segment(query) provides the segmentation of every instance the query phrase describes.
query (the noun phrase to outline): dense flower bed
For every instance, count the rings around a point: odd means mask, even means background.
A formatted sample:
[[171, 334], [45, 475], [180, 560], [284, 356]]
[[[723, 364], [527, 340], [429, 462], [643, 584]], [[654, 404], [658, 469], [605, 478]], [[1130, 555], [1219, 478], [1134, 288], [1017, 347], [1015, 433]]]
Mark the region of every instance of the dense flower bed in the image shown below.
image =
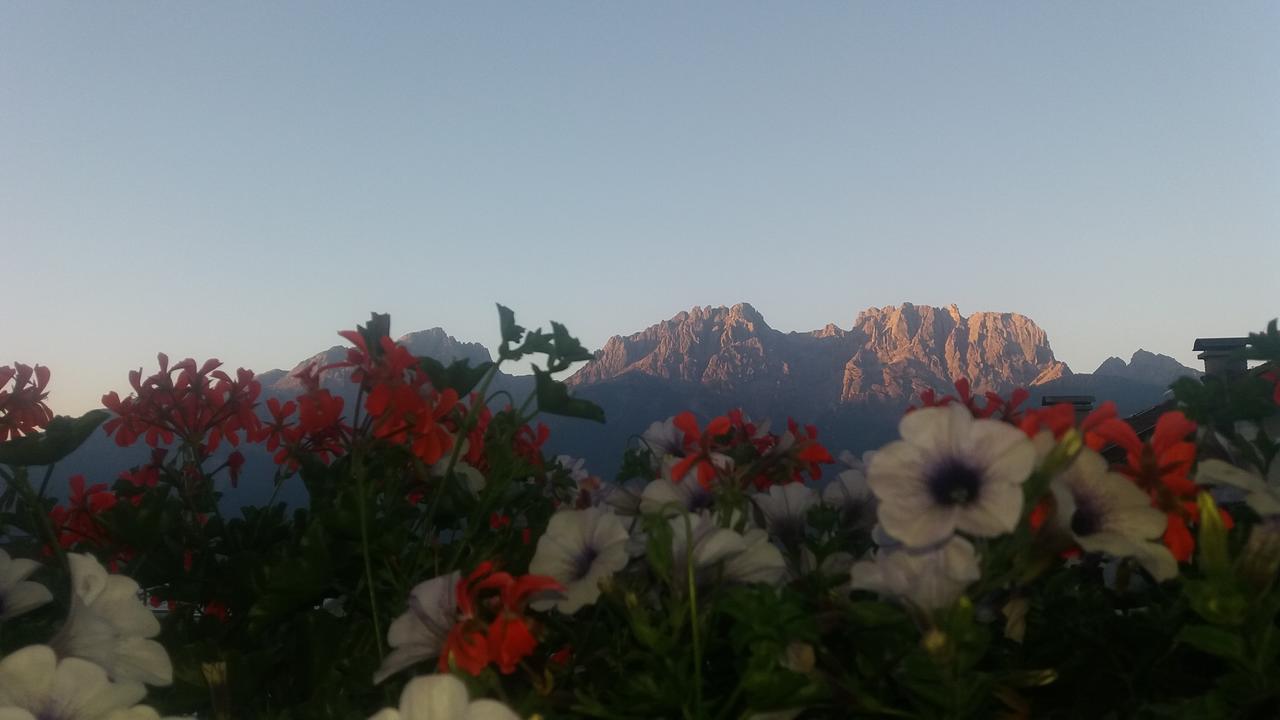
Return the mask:
[[[46, 403], [49, 370], [20, 364], [0, 369], [0, 719], [119, 720], [177, 715], [219, 719], [596, 717], [601, 718], [988, 717], [1280, 717], [1280, 594], [1275, 581], [1280, 562], [1279, 335], [1275, 324], [1251, 338], [1248, 356], [1269, 364], [1238, 377], [1178, 381], [1177, 403], [1142, 437], [1107, 404], [1078, 420], [1071, 407], [1025, 408], [1026, 394], [975, 396], [961, 379], [950, 396], [927, 391], [900, 422], [900, 440], [860, 458], [827, 449], [846, 441], [793, 421], [775, 429], [733, 410], [704, 422], [687, 412], [652, 425], [627, 448], [619, 477], [604, 481], [572, 457], [547, 457], [542, 413], [604, 421], [601, 409], [570, 394], [555, 376], [590, 356], [562, 326], [526, 332], [503, 307], [498, 363], [441, 365], [392, 343], [385, 315], [344, 336], [352, 345], [341, 364], [360, 388], [353, 407], [321, 384], [322, 366], [305, 369], [298, 398], [264, 400], [253, 372], [160, 357], [156, 373], [130, 372], [131, 394], [104, 396], [104, 409], [77, 419], [54, 417]], [[48, 492], [52, 466], [95, 432], [153, 449], [149, 463], [71, 479], [65, 501]], [[227, 512], [219, 479], [235, 493], [247, 444], [261, 444], [276, 461], [275, 487], [296, 473], [309, 493], [306, 508], [271, 502]], [[500, 364], [535, 359], [536, 392], [527, 399], [487, 393]]]

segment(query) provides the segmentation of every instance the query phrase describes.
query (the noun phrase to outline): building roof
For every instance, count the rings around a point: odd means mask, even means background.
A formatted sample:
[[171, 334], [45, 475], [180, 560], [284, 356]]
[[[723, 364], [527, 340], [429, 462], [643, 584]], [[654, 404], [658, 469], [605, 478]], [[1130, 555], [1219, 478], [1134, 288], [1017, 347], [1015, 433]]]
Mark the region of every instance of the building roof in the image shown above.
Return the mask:
[[1245, 347], [1249, 342], [1249, 337], [1222, 337], [1218, 338], [1197, 338], [1194, 342], [1193, 347], [1193, 351], [1226, 350], [1232, 350]]

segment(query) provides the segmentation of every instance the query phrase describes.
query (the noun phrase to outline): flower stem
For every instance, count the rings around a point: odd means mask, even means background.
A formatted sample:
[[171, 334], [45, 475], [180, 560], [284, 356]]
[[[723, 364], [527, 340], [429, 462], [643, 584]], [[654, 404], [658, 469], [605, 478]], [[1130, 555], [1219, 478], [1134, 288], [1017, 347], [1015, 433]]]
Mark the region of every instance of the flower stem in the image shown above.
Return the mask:
[[475, 394], [480, 398], [480, 402], [473, 402], [459, 427], [443, 478], [438, 483], [429, 505], [421, 516], [423, 536], [411, 568], [412, 573], [415, 577], [426, 550], [433, 536], [432, 524], [441, 501], [444, 489], [453, 476], [454, 469], [460, 456], [462, 444], [470, 430], [470, 426], [478, 414], [487, 390], [497, 373], [501, 360], [492, 365], [483, 378]]
[[57, 534], [48, 516], [35, 492], [27, 481], [26, 467], [15, 467], [11, 478], [11, 482], [21, 496], [31, 515], [33, 523], [58, 558], [60, 564], [63, 569], [70, 573], [70, 567], [64, 550], [58, 540]]
[[687, 514], [684, 519], [686, 533], [686, 576], [689, 594], [689, 602], [694, 661], [695, 703], [696, 717], [701, 718], [703, 714], [702, 654], [697, 606], [697, 593], [693, 553], [694, 541], [691, 524]]
[[377, 603], [377, 596], [373, 576], [371, 555], [369, 543], [368, 512], [366, 473], [362, 461], [360, 449], [358, 446], [353, 456], [354, 474], [356, 475], [357, 483], [362, 551], [370, 604], [370, 609], [380, 660], [385, 654], [384, 643]]

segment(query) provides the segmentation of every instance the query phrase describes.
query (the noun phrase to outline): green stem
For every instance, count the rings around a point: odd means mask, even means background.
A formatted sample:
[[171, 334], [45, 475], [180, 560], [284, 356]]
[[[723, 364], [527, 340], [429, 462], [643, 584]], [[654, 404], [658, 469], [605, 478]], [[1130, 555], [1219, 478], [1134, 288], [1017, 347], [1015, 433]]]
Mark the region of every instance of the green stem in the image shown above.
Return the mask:
[[686, 575], [688, 590], [694, 661], [695, 703], [696, 717], [701, 718], [703, 714], [702, 653], [697, 606], [696, 573], [693, 558], [693, 540], [691, 522], [687, 514], [684, 519], [686, 532]]
[[46, 468], [37, 497], [38, 501], [43, 501], [55, 466], [55, 464], [49, 464]]
[[[438, 483], [430, 502], [423, 515], [422, 530], [424, 534], [421, 540], [411, 569], [415, 577], [432, 538], [432, 525], [446, 486], [452, 480], [454, 470], [461, 452], [462, 445], [478, 413], [482, 402], [473, 402], [469, 408], [459, 428], [444, 475]], [[477, 397], [484, 398], [489, 385], [496, 375], [501, 362], [500, 360], [492, 365], [482, 380], [476, 393]]]
[[70, 567], [64, 550], [58, 540], [57, 533], [35, 492], [27, 481], [26, 467], [16, 467], [14, 471], [11, 482], [21, 496], [31, 515], [33, 523], [57, 556], [60, 564], [65, 571], [70, 572]]
[[353, 458], [354, 471], [357, 481], [361, 539], [362, 551], [369, 596], [371, 615], [380, 659], [385, 656], [384, 643], [377, 603], [377, 598], [373, 575], [369, 538], [367, 501], [368, 489], [366, 482], [366, 475], [362, 461], [360, 449], [358, 446]]

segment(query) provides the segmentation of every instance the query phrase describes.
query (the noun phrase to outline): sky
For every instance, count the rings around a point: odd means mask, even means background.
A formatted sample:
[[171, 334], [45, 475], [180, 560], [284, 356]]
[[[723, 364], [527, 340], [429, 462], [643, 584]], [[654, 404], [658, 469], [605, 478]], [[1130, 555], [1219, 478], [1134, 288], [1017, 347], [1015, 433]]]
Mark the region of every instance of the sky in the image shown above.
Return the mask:
[[558, 319], [592, 348], [696, 306], [750, 302], [779, 330], [849, 327], [863, 308], [904, 303], [1023, 313], [1045, 329], [1057, 356], [1079, 372], [1142, 347], [1196, 365], [1192, 339], [1257, 331], [1280, 311], [1280, 2], [978, 3], [874, 2], [60, 3], [0, 2], [0, 361], [47, 364], [54, 412], [72, 415], [96, 406], [103, 391], [126, 389], [129, 369], [154, 368], [156, 351], [256, 369], [286, 368], [329, 346], [373, 311], [392, 313], [393, 334], [439, 326], [460, 339], [497, 344], [497, 301], [530, 327]]

